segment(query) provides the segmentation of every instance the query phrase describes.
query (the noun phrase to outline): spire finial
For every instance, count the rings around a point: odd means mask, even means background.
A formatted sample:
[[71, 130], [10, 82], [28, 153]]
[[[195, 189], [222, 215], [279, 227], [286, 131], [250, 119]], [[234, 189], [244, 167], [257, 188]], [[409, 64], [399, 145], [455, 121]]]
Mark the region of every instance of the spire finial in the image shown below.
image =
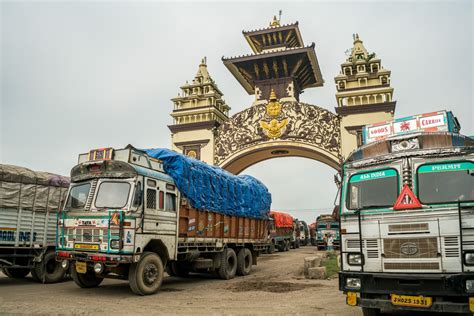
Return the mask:
[[271, 101], [276, 101], [277, 99], [276, 93], [275, 92], [273, 88], [272, 87], [269, 99]]
[[204, 56], [201, 61], [200, 67], [201, 66], [207, 66], [207, 58], [208, 57]]
[[276, 18], [276, 14], [275, 16], [274, 14], [273, 19], [270, 24], [270, 27], [275, 27], [280, 26], [280, 21]]

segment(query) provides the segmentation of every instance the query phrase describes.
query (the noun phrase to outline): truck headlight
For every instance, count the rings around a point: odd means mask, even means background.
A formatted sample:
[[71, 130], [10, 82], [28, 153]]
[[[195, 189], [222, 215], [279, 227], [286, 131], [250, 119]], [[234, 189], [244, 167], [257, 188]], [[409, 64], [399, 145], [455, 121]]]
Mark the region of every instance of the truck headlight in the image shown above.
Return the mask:
[[361, 287], [361, 280], [358, 278], [347, 278], [346, 281], [346, 288], [355, 289], [360, 289]]
[[110, 247], [113, 249], [119, 249], [120, 245], [120, 240], [116, 239], [112, 240], [110, 242]]
[[98, 274], [102, 273], [104, 268], [104, 265], [100, 262], [98, 262], [94, 264], [93, 268], [95, 273]]
[[465, 253], [464, 258], [464, 263], [467, 265], [474, 265], [474, 253]]
[[465, 287], [467, 292], [474, 292], [474, 280], [466, 280], [466, 282]]
[[359, 253], [355, 253], [351, 254], [348, 254], [347, 258], [349, 266], [350, 265], [362, 265], [362, 255]]

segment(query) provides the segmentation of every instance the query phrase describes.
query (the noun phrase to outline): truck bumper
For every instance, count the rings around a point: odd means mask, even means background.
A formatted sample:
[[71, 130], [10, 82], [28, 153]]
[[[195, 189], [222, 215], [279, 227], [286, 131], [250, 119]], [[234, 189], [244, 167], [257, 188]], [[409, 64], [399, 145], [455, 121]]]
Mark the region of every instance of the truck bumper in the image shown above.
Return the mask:
[[131, 263], [136, 262], [140, 259], [140, 255], [122, 255], [98, 253], [94, 253], [71, 251], [66, 251], [58, 250], [56, 254], [57, 254], [57, 259], [63, 260], [78, 261], [92, 262], [99, 261], [106, 263], [114, 264], [125, 263]]
[[[451, 313], [469, 313], [474, 306], [469, 306], [470, 297], [474, 297], [474, 293], [467, 293], [465, 289], [465, 281], [474, 279], [474, 274], [470, 273], [444, 274], [407, 274], [352, 272], [339, 272], [339, 287], [342, 292], [354, 292], [359, 293], [356, 304], [358, 306], [372, 308], [378, 308], [386, 310], [408, 310], [425, 311]], [[394, 305], [391, 301], [391, 294], [432, 297], [432, 304], [429, 308]], [[355, 289], [346, 287], [346, 278], [356, 278], [360, 279], [361, 285], [360, 289]]]

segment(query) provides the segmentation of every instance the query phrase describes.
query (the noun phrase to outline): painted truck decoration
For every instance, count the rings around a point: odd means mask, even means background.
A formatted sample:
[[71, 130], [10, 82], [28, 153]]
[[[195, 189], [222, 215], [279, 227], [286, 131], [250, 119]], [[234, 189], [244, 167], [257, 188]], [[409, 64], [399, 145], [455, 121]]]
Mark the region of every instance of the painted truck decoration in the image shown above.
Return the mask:
[[326, 250], [328, 245], [327, 244], [329, 238], [332, 238], [332, 245], [334, 249], [339, 249], [340, 240], [339, 227], [339, 222], [333, 218], [331, 214], [324, 214], [317, 217], [316, 222], [316, 245], [318, 250]]
[[79, 164], [71, 170], [72, 181], [67, 200], [58, 220], [57, 258], [72, 263], [72, 276], [75, 283], [82, 288], [97, 287], [106, 277], [128, 280], [132, 291], [140, 296], [156, 293], [162, 282], [165, 269], [170, 276], [186, 277], [190, 272], [215, 272], [221, 279], [230, 279], [237, 275], [249, 274], [260, 252], [267, 249], [268, 241], [267, 221], [271, 198], [266, 187], [257, 180], [249, 176], [235, 176], [220, 169], [165, 149], [139, 150], [130, 146], [117, 150], [109, 148], [95, 150], [79, 156]]
[[417, 115], [369, 125], [366, 125], [362, 130], [363, 143], [365, 144], [384, 139], [391, 136], [400, 136], [408, 133], [421, 132], [449, 132], [458, 133], [460, 129], [459, 123], [450, 111], [438, 111], [440, 112], [435, 112]]
[[[396, 134], [376, 141], [370, 140], [351, 154], [342, 166], [343, 178], [340, 204], [341, 260], [341, 271], [339, 275], [339, 289], [347, 294], [347, 304], [362, 307], [363, 315], [377, 315], [381, 311], [400, 310], [444, 312], [449, 313], [474, 313], [474, 140], [457, 133], [460, 127], [450, 112], [442, 111], [389, 122]], [[401, 122], [408, 122], [411, 133], [400, 134], [396, 125]], [[366, 131], [381, 124], [366, 127]], [[421, 130], [415, 126], [426, 128]]]
[[69, 178], [46, 172], [37, 172], [23, 167], [8, 165], [0, 165], [0, 269], [10, 278], [22, 278], [30, 273], [35, 281], [46, 283], [52, 283], [62, 281], [68, 267], [56, 261], [55, 255], [56, 229], [57, 216], [61, 204], [65, 198], [69, 184]]

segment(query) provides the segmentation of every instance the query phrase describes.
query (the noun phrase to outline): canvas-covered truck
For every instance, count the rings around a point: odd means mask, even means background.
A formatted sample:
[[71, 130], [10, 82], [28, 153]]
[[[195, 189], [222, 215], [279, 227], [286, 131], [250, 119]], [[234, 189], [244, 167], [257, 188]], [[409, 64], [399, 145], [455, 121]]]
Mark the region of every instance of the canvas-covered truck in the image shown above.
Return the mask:
[[271, 197], [266, 187], [252, 176], [235, 176], [219, 168], [165, 149], [140, 150], [129, 146], [116, 150], [109, 148], [93, 150], [88, 153], [79, 155], [79, 163], [71, 170], [71, 186], [64, 208], [59, 217], [57, 255], [60, 259], [70, 261], [73, 281], [82, 288], [97, 287], [105, 277], [128, 280], [132, 291], [139, 295], [148, 295], [157, 292], [162, 282], [165, 269], [172, 276], [185, 277], [191, 272], [213, 272], [223, 279], [230, 279], [236, 275], [247, 275], [256, 263], [258, 254], [267, 248], [267, 221]]
[[0, 169], [0, 269], [10, 278], [23, 278], [31, 272], [33, 279], [39, 282], [50, 283], [62, 281], [68, 267], [64, 267], [55, 259], [56, 226], [57, 216], [60, 206], [66, 195], [70, 180], [66, 177], [50, 173], [33, 171], [23, 167], [1, 164]]
[[292, 216], [286, 213], [275, 211], [270, 212], [271, 221], [269, 222], [270, 240], [270, 252], [272, 252], [271, 250], [277, 249], [282, 252], [290, 249], [295, 228], [294, 227], [294, 220]]
[[316, 222], [309, 224], [310, 241], [310, 242], [312, 246], [316, 246], [317, 244], [316, 238], [317, 234], [316, 233]]
[[339, 290], [347, 293], [347, 304], [362, 307], [363, 315], [378, 315], [380, 311], [409, 310], [413, 313], [417, 311], [472, 314], [474, 310], [474, 141], [458, 133], [459, 125], [449, 112], [436, 112], [378, 124], [376, 131], [368, 130], [373, 137], [387, 128], [389, 135], [367, 142], [351, 154], [342, 166], [342, 186], [340, 203], [341, 261], [341, 271], [339, 275]]
[[317, 217], [316, 224], [316, 243], [318, 250], [327, 250], [327, 244], [329, 239], [332, 238], [333, 248], [335, 249], [339, 249], [340, 238], [339, 231], [339, 222], [333, 218], [331, 214], [324, 214]]

